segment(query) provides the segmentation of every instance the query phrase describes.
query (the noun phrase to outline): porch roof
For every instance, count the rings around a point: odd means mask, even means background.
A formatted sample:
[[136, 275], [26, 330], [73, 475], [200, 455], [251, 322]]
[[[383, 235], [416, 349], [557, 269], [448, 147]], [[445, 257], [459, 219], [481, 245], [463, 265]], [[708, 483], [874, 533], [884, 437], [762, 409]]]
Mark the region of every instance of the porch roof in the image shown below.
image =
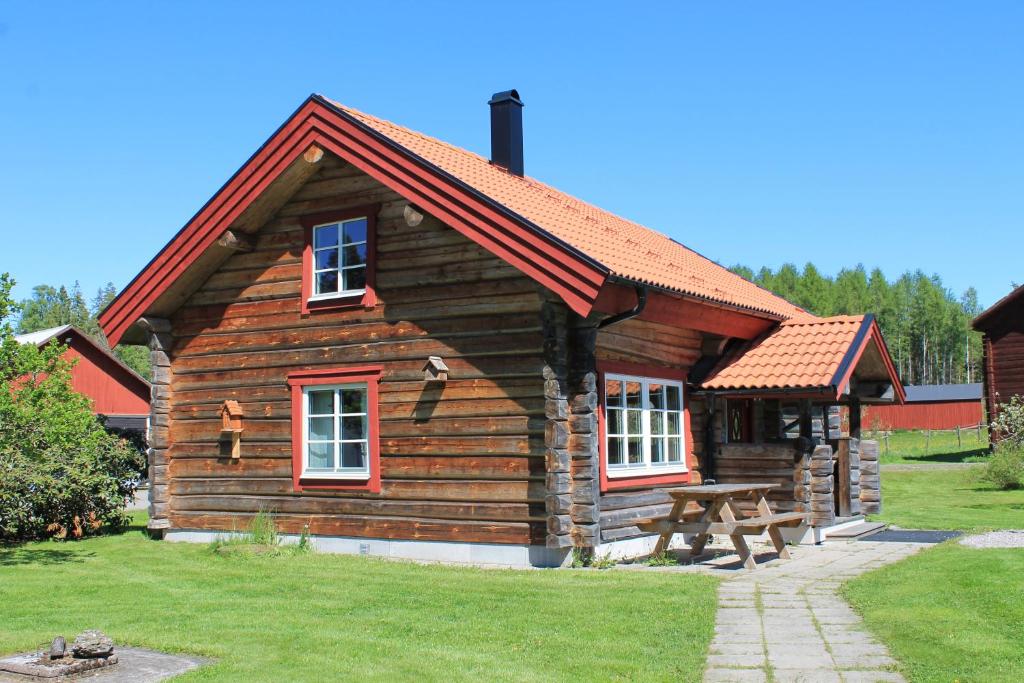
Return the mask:
[[750, 396], [785, 394], [839, 401], [856, 396], [866, 402], [904, 402], [904, 391], [877, 324], [872, 315], [822, 317], [799, 317], [785, 321], [764, 336], [746, 344], [726, 356], [702, 383], [701, 388], [709, 391]]

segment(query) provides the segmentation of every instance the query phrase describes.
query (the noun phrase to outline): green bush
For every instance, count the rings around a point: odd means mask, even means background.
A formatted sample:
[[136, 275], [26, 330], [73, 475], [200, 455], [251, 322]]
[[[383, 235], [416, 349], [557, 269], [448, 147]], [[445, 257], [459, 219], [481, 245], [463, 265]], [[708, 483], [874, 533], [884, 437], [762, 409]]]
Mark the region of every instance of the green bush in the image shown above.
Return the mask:
[[1024, 487], [1024, 446], [1008, 443], [1000, 443], [989, 460], [982, 478], [1004, 490], [1018, 489]]
[[61, 356], [66, 347], [52, 343], [41, 349], [15, 342], [10, 320], [17, 307], [9, 300], [13, 282], [6, 273], [0, 276], [0, 543], [46, 538], [78, 538], [99, 532], [105, 527], [120, 527], [129, 521], [124, 511], [136, 488], [141, 455], [128, 444], [107, 432], [92, 412], [90, 400], [70, 388], [70, 365]]
[[1000, 442], [1013, 444], [1019, 446], [1024, 446], [1024, 399], [1019, 395], [1013, 395], [1009, 401], [1000, 403], [997, 412], [996, 418], [991, 424], [991, 431], [998, 436]]

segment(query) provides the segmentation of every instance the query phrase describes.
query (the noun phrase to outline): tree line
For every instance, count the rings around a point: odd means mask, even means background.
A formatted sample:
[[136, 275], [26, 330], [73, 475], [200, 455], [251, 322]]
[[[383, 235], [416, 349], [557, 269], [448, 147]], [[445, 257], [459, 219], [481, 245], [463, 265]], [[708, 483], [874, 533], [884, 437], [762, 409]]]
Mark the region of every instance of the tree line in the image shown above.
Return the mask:
[[[70, 324], [76, 326], [105, 346], [110, 347], [98, 322], [99, 313], [116, 297], [117, 291], [112, 282], [98, 289], [91, 302], [87, 302], [77, 281], [69, 290], [66, 286], [37, 285], [33, 288], [31, 296], [20, 302], [20, 315], [17, 322], [17, 334], [23, 334]], [[148, 349], [142, 346], [118, 345], [112, 351], [127, 365], [147, 379], [151, 377], [151, 372]]]
[[842, 270], [834, 277], [822, 273], [810, 262], [801, 270], [791, 264], [785, 264], [777, 270], [762, 268], [756, 272], [744, 265], [735, 265], [731, 270], [814, 314], [822, 316], [871, 313], [875, 315], [904, 384], [932, 384], [980, 382], [982, 362], [981, 335], [971, 329], [971, 322], [981, 311], [975, 288], [969, 288], [959, 297], [946, 287], [938, 275], [929, 276], [920, 270], [905, 273], [890, 282], [878, 267], [868, 273], [862, 265]]

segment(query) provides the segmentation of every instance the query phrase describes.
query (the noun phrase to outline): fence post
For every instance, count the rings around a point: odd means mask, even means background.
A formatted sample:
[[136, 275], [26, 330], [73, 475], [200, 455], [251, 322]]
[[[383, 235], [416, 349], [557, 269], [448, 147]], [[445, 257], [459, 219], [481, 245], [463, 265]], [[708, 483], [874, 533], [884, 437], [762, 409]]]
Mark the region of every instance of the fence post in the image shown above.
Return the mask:
[[956, 432], [958, 443], [958, 449], [962, 449], [961, 430], [959, 425], [957, 425], [956, 428]]
[[926, 456], [930, 454], [930, 447], [931, 429], [926, 430], [926, 439], [925, 454]]

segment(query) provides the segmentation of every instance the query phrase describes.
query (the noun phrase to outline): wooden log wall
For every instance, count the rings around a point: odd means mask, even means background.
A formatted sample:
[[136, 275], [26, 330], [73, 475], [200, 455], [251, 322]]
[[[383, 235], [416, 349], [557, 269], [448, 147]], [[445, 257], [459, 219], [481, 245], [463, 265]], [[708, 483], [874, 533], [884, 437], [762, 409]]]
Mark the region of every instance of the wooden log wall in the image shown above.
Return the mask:
[[[595, 349], [597, 359], [637, 363], [650, 366], [687, 370], [701, 357], [702, 335], [699, 331], [633, 318], [599, 330], [596, 336]], [[599, 500], [599, 524], [601, 542], [607, 542], [645, 535], [635, 525], [635, 520], [667, 514], [671, 507], [671, 500], [662, 490], [655, 488], [632, 489], [602, 493]], [[692, 399], [688, 393], [686, 398], [690, 414], [690, 432], [685, 435], [687, 449], [692, 449], [694, 456], [689, 462], [694, 482], [700, 482], [699, 455], [703, 450], [704, 408], [702, 401]]]
[[[780, 512], [803, 511], [802, 507], [806, 486], [803, 480], [803, 469], [802, 456], [796, 449], [794, 443], [765, 443], [759, 444], [733, 443], [720, 445], [716, 457], [715, 479], [717, 483], [744, 483], [775, 484], [776, 488], [769, 491], [766, 496], [773, 509]], [[744, 500], [743, 508], [753, 510], [753, 504], [747, 505]]]
[[858, 480], [860, 491], [861, 513], [866, 514], [880, 514], [882, 505], [879, 460], [879, 451], [878, 442], [873, 440], [861, 440], [859, 447], [859, 475]]
[[[326, 158], [321, 169], [253, 236], [254, 250], [231, 256], [174, 315], [170, 414], [169, 517], [173, 528], [241, 530], [260, 509], [275, 511], [281, 532], [300, 532], [305, 524], [313, 534], [498, 543], [544, 543], [547, 537], [544, 356], [538, 289], [534, 283], [460, 234], [429, 217], [413, 228], [403, 218], [405, 200], [338, 159]], [[290, 398], [285, 379], [290, 371], [368, 364], [384, 365], [379, 399], [382, 493], [314, 491], [296, 494], [292, 487]], [[302, 215], [364, 205], [377, 202], [377, 307], [300, 315]], [[239, 401], [244, 414], [239, 460], [219, 459], [219, 408], [225, 398]], [[441, 356], [450, 369], [449, 380], [441, 387], [424, 382], [422, 367], [429, 355]]]
[[810, 525], [820, 527], [833, 525], [837, 514], [834, 491], [835, 483], [834, 471], [835, 467], [835, 457], [832, 447], [828, 445], [817, 445], [811, 454], [809, 468], [811, 477], [810, 510]]

